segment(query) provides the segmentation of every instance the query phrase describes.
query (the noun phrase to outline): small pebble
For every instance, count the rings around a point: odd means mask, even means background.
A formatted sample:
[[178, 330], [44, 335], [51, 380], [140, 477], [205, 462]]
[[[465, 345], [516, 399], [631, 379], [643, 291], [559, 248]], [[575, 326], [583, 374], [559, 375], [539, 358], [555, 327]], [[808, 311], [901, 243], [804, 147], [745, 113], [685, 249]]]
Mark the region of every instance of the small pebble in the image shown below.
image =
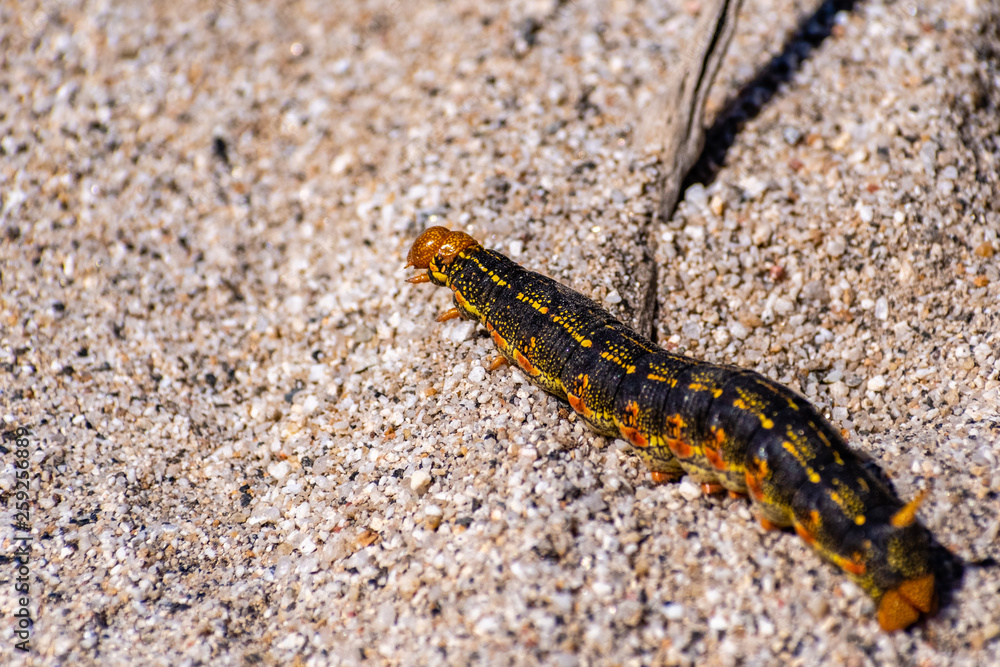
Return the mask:
[[683, 480], [679, 486], [678, 491], [684, 499], [690, 502], [702, 497], [702, 492], [699, 486], [687, 480]]
[[420, 495], [425, 494], [429, 488], [432, 482], [431, 476], [425, 470], [416, 470], [411, 476], [409, 485], [411, 490]]

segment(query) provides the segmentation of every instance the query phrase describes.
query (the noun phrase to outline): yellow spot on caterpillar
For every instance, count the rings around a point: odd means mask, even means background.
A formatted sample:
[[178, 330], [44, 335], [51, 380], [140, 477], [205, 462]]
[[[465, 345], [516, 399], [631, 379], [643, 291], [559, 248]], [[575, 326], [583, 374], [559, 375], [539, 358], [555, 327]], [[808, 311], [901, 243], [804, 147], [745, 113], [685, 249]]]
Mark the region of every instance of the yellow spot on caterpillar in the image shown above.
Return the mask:
[[820, 483], [821, 479], [819, 474], [814, 471], [810, 470], [809, 475], [809, 480], [814, 483]]
[[864, 515], [859, 515], [855, 517], [854, 521], [856, 525], [860, 526], [864, 525], [866, 519]]
[[712, 392], [714, 398], [719, 398], [722, 394], [723, 393], [722, 389], [717, 389]]
[[544, 307], [539, 308], [539, 312], [543, 314], [547, 314], [548, 310], [548, 308], [543, 306]]
[[800, 465], [808, 471], [811, 476], [812, 470], [808, 466], [808, 460], [798, 448], [791, 442], [786, 440], [782, 442], [782, 447], [792, 455]]
[[626, 374], [633, 374], [635, 371], [635, 365], [631, 365], [626, 367]]
[[860, 498], [851, 487], [844, 483], [838, 478], [834, 477], [832, 480], [832, 486], [836, 487], [836, 491], [830, 493], [831, 499], [839, 505], [847, 516], [857, 516], [863, 513], [864, 504]]
[[769, 418], [762, 414], [759, 414], [758, 417], [760, 418], [763, 429], [770, 429], [774, 427], [774, 422]]
[[737, 409], [742, 410], [746, 410], [747, 408], [746, 403], [740, 398], [734, 400], [733, 404]]
[[835, 462], [839, 465], [843, 466], [844, 462], [842, 458], [839, 453], [840, 452], [834, 451], [833, 453]]
[[582, 347], [588, 348], [592, 346], [592, 342], [588, 339], [584, 339], [580, 343]]

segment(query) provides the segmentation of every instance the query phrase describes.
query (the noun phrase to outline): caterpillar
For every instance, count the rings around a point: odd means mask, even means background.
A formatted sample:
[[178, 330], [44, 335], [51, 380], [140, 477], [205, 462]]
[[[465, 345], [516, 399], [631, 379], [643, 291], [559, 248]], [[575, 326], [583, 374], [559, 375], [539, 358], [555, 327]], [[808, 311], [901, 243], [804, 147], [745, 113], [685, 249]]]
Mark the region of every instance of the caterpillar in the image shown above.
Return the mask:
[[625, 439], [648, 467], [656, 484], [689, 476], [710, 493], [728, 490], [732, 496], [749, 496], [760, 524], [766, 529], [790, 527], [821, 556], [841, 569], [876, 601], [878, 624], [887, 632], [907, 628], [936, 607], [935, 577], [929, 566], [930, 538], [915, 517], [925, 492], [906, 504], [865, 467], [837, 430], [808, 401], [794, 391], [755, 372], [735, 366], [714, 364], [666, 351], [617, 320], [591, 300], [548, 277], [527, 270], [463, 232], [431, 226], [417, 238], [408, 252], [407, 265], [424, 271], [408, 279], [413, 284], [430, 283], [452, 289], [455, 307], [438, 316], [438, 322], [457, 317], [479, 321], [488, 331], [501, 354], [490, 369], [508, 362], [517, 366], [531, 382], [564, 401], [599, 434]]

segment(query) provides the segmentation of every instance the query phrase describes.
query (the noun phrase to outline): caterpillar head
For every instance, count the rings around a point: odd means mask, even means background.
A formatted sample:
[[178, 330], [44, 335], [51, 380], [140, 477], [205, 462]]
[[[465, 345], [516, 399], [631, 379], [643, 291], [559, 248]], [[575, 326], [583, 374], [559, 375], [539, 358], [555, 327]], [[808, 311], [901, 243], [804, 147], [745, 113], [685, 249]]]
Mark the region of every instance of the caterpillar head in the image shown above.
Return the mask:
[[451, 231], [444, 227], [436, 226], [427, 229], [415, 240], [409, 251], [407, 258], [407, 267], [411, 266], [420, 269], [431, 269], [431, 278], [442, 284], [447, 284], [446, 276], [442, 273], [455, 259], [461, 252], [481, 245], [476, 240], [464, 232], [456, 231]]

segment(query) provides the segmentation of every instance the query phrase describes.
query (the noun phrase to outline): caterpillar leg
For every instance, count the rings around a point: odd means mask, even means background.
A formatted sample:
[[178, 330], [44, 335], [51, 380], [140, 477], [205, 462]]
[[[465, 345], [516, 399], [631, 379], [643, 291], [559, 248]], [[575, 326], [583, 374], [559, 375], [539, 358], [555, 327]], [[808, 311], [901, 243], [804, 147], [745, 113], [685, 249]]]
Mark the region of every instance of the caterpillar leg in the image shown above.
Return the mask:
[[707, 495], [712, 495], [721, 493], [725, 491], [730, 499], [742, 499], [747, 497], [747, 493], [731, 488], [726, 483], [710, 482], [700, 484], [703, 493]]
[[780, 530], [781, 526], [762, 516], [757, 517], [759, 523], [763, 529], [769, 531]]
[[444, 322], [452, 319], [461, 318], [463, 314], [458, 309], [453, 307], [439, 315], [436, 319], [437, 322]]
[[651, 478], [654, 484], [658, 485], [665, 484], [665, 483], [678, 481], [682, 475], [679, 475], [675, 473], [652, 471], [651, 474]]
[[509, 365], [509, 361], [504, 355], [499, 355], [495, 358], [494, 358], [488, 367], [488, 371], [493, 372], [506, 365]]

